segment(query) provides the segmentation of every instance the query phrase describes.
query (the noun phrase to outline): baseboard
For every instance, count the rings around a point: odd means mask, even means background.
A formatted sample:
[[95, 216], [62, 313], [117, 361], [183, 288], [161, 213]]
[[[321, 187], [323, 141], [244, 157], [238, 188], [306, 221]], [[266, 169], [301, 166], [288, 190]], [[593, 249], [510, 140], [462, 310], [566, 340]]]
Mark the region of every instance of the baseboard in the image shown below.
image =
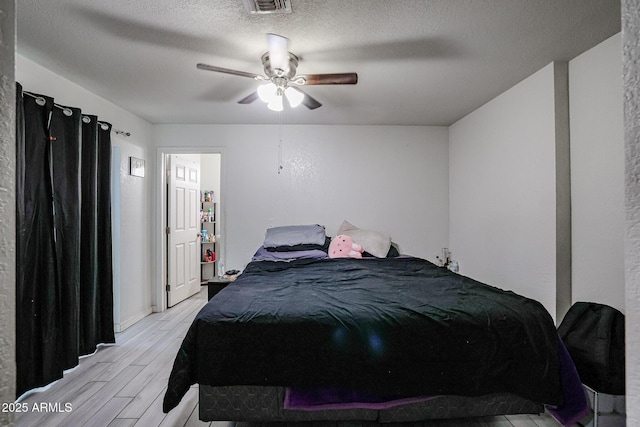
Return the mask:
[[[152, 313], [152, 308], [150, 307], [143, 312], [139, 313], [120, 323], [120, 331], [124, 331], [125, 330], [129, 327], [141, 320]], [[119, 324], [116, 324], [116, 329], [118, 325]]]

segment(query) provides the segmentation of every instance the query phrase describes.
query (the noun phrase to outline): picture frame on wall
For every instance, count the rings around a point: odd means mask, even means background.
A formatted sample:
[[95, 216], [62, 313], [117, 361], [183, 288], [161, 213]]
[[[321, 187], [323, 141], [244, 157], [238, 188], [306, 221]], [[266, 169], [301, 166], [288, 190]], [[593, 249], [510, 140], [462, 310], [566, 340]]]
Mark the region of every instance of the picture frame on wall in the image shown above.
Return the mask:
[[140, 177], [144, 177], [145, 175], [145, 161], [142, 159], [131, 156], [130, 159], [130, 175], [133, 176]]

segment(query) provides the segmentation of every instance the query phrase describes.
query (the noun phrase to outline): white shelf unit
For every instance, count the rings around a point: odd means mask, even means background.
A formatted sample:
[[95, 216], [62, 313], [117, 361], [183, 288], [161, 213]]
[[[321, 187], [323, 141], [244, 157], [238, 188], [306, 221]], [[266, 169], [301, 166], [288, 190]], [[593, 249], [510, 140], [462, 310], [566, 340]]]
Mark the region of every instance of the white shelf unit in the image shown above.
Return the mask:
[[[201, 248], [200, 252], [201, 260], [201, 283], [205, 284], [217, 277], [217, 262], [219, 258], [217, 236], [216, 205], [216, 201], [201, 201], [202, 216], [200, 217], [201, 230], [206, 230], [207, 234], [207, 242], [201, 239]], [[213, 261], [209, 262], [205, 261], [206, 254], [207, 250], [211, 250], [214, 255]], [[214, 241], [208, 240], [209, 236], [213, 236]], [[211, 215], [208, 215], [210, 210]]]

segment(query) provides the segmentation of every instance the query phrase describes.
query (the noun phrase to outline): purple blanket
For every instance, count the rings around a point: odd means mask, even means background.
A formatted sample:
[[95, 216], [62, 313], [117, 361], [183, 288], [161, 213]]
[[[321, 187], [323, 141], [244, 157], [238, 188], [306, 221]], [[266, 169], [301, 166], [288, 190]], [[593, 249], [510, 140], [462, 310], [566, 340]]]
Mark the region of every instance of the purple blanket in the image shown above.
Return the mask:
[[[387, 398], [334, 387], [324, 387], [304, 388], [286, 387], [284, 406], [285, 409], [310, 411], [352, 409], [358, 408], [365, 409], [381, 410], [404, 404], [421, 402], [436, 398], [432, 396], [423, 396]], [[563, 404], [558, 407], [548, 407], [549, 412], [563, 425], [569, 426], [574, 424], [586, 416], [590, 411], [585, 393], [578, 374], [566, 348], [559, 338], [558, 350], [560, 355], [561, 380], [563, 399]]]
[[425, 401], [435, 398], [428, 396], [387, 398], [345, 389], [333, 387], [293, 388], [288, 386], [285, 391], [284, 409], [289, 409], [310, 411], [352, 409], [356, 408], [377, 410], [390, 408], [396, 406], [411, 403], [416, 403]]

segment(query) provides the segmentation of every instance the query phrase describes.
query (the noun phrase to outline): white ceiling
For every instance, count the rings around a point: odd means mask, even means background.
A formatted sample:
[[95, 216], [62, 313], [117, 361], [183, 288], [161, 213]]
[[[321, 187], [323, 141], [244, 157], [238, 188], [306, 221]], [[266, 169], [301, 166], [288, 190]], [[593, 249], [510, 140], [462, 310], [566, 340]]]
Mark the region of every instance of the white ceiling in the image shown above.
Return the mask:
[[263, 73], [260, 57], [267, 49], [265, 33], [277, 33], [290, 39], [289, 50], [300, 57], [299, 74], [358, 72], [359, 80], [356, 86], [307, 86], [304, 90], [324, 105], [312, 112], [303, 106], [283, 111], [283, 123], [318, 124], [449, 125], [554, 60], [571, 59], [620, 31], [620, 0], [293, 0], [290, 15], [248, 15], [241, 0], [17, 0], [17, 52], [150, 122], [196, 124], [279, 123], [279, 114], [268, 110], [260, 100], [245, 106], [236, 102], [255, 90], [260, 83], [248, 78], [195, 69], [198, 62], [259, 74]]

